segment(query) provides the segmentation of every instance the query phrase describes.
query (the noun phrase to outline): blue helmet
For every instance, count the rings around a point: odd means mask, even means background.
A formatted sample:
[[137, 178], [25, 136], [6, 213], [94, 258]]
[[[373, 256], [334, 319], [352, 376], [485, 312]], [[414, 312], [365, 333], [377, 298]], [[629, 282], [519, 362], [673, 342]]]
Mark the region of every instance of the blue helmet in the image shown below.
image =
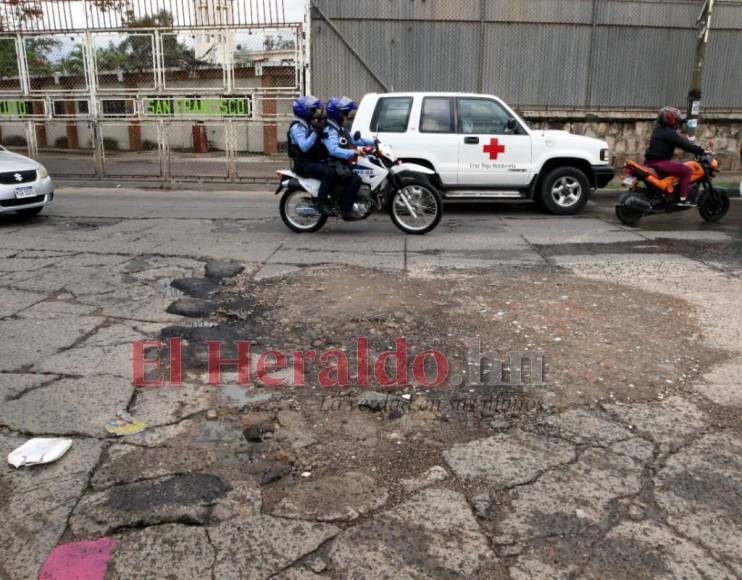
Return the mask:
[[316, 111], [321, 109], [323, 105], [322, 100], [310, 95], [302, 96], [294, 100], [293, 105], [293, 111], [296, 116], [300, 118], [308, 121], [312, 119]]
[[342, 122], [346, 116], [350, 114], [353, 111], [358, 109], [358, 105], [348, 97], [344, 96], [339, 98], [335, 97], [330, 98], [327, 104], [326, 111], [329, 118], [337, 122]]

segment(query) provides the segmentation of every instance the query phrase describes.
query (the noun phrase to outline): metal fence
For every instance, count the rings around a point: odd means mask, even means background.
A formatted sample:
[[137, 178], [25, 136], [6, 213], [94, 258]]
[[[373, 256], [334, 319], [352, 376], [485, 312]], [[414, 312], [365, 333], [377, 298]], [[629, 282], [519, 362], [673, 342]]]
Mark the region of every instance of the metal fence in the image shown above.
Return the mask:
[[[686, 104], [696, 46], [696, 22], [704, 1], [700, 0], [386, 0], [376, 1], [312, 0], [312, 39], [313, 91], [318, 95], [346, 94], [356, 97], [375, 91], [466, 91], [496, 94], [517, 107], [532, 109], [588, 110], [609, 109], [650, 109], [670, 103]], [[716, 0], [705, 69], [704, 109], [739, 111], [742, 107], [742, 2], [738, 0]]]
[[272, 176], [276, 167], [285, 164], [286, 131], [291, 118], [290, 102], [303, 91], [307, 66], [304, 24], [285, 22], [284, 0], [0, 0], [0, 142], [6, 147], [40, 159], [55, 177], [66, 177], [194, 181], [262, 181]]

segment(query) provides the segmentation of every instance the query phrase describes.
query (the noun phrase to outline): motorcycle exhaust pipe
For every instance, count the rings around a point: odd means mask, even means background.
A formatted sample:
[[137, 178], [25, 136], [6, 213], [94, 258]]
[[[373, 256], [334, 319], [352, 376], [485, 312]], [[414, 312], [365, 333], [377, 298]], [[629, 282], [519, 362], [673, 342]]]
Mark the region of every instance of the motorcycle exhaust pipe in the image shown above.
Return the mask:
[[637, 196], [631, 196], [623, 201], [623, 205], [630, 207], [630, 208], [649, 213], [649, 212], [653, 212], [653, 208], [649, 201]]

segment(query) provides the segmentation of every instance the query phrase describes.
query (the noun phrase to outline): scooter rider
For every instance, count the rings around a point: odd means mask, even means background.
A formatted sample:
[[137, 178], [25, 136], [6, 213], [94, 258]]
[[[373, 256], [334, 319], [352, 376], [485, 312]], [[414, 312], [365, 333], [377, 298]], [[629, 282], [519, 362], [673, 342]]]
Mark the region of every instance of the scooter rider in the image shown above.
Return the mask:
[[667, 176], [671, 175], [679, 177], [679, 197], [681, 203], [686, 203], [690, 184], [691, 169], [686, 165], [672, 160], [676, 148], [698, 155], [704, 154], [704, 149], [681, 136], [677, 130], [685, 118], [681, 111], [673, 107], [665, 107], [660, 110], [657, 120], [658, 124], [651, 136], [649, 146], [645, 153], [645, 164]]
[[323, 102], [314, 96], [300, 96], [293, 103], [293, 109], [296, 119], [290, 126], [288, 134], [288, 154], [292, 161], [293, 169], [298, 175], [321, 180], [316, 209], [326, 216], [331, 213], [327, 205], [327, 201], [332, 193], [337, 176], [334, 170], [327, 162], [327, 152], [321, 141], [322, 127], [323, 123], [322, 116]]
[[323, 129], [322, 143], [330, 157], [330, 164], [333, 168], [338, 178], [344, 182], [344, 191], [341, 203], [341, 212], [343, 219], [350, 220], [362, 217], [355, 214], [353, 210], [353, 205], [356, 200], [362, 181], [360, 177], [353, 172], [352, 167], [354, 162], [358, 155], [363, 155], [361, 147], [374, 144], [375, 142], [361, 138], [357, 140], [352, 137], [344, 125], [353, 118], [358, 107], [349, 97], [331, 97], [326, 106], [327, 120]]

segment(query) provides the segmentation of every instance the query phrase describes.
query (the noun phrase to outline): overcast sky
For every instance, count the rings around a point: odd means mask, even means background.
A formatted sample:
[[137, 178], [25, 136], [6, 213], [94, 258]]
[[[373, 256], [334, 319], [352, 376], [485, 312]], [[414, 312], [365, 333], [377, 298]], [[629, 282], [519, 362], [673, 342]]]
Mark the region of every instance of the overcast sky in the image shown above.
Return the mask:
[[305, 0], [284, 0], [287, 20], [296, 21], [303, 20], [305, 12], [306, 3]]

